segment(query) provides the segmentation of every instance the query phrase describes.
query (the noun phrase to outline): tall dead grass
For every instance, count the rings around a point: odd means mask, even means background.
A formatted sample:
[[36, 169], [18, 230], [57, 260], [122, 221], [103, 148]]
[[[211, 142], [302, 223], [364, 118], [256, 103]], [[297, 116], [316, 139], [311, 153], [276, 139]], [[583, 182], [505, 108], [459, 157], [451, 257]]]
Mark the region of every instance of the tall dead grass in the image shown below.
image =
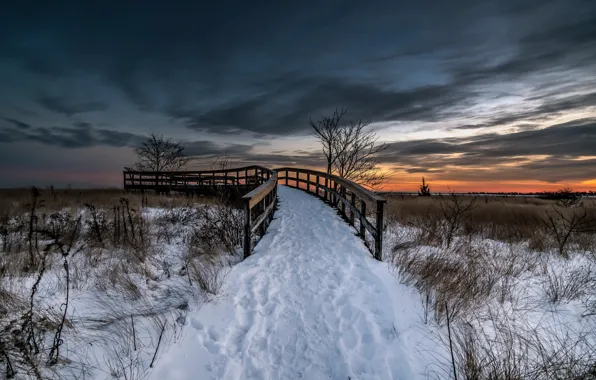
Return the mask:
[[[593, 200], [586, 200], [568, 205], [541, 199], [449, 197], [391, 197], [388, 206], [388, 228], [393, 238], [390, 256], [400, 281], [419, 290], [424, 313], [422, 322], [437, 325], [448, 332], [440, 336], [451, 355], [445, 359], [444, 373], [441, 378], [506, 380], [521, 379], [596, 379], [596, 249], [596, 214]], [[578, 310], [580, 321], [572, 325], [566, 324], [556, 311], [570, 306]]]
[[[0, 363], [6, 378], [61, 378], [70, 372], [73, 378], [88, 376], [89, 371], [105, 371], [115, 378], [135, 379], [144, 377], [163, 349], [177, 332], [192, 299], [207, 300], [219, 291], [224, 281], [228, 265], [235, 261], [222, 256], [234, 256], [238, 249], [242, 228], [239, 212], [228, 203], [215, 202], [210, 198], [125, 194], [120, 191], [62, 191], [34, 190], [5, 191], [0, 200]], [[82, 315], [72, 314], [70, 296], [74, 290], [80, 296], [89, 293], [96, 300], [92, 311]], [[84, 347], [91, 342], [102, 348], [107, 357], [93, 358], [94, 351]]]
[[[564, 235], [573, 220], [582, 217], [576, 231], [570, 235], [567, 244], [576, 245], [579, 249], [588, 251], [595, 249], [594, 240], [590, 238], [596, 231], [596, 200], [588, 198], [571, 207], [562, 206], [558, 201], [526, 197], [477, 197], [452, 195], [426, 197], [410, 196], [393, 196], [389, 195], [386, 214], [388, 223], [392, 223], [419, 228], [424, 236], [422, 243], [441, 246], [443, 238], [447, 239], [445, 231], [436, 232], [437, 228], [447, 220], [444, 207], [454, 203], [451, 198], [457, 200], [463, 205], [474, 203], [457, 230], [458, 235], [472, 235], [509, 243], [527, 242], [535, 249], [543, 251], [552, 248], [561, 249], [556, 235]], [[554, 218], [555, 231], [549, 217]]]

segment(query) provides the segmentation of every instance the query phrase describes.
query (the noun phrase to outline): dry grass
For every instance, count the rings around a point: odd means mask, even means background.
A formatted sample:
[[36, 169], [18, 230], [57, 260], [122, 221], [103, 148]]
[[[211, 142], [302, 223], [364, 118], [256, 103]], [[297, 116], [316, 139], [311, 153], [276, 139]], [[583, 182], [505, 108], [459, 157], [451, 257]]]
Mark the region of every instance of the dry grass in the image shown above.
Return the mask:
[[[44, 207], [47, 212], [54, 211], [58, 211], [70, 208], [83, 208], [85, 204], [90, 204], [100, 208], [108, 208], [118, 204], [121, 198], [127, 198], [130, 202], [131, 207], [137, 209], [144, 207], [161, 207], [165, 205], [179, 206], [183, 206], [189, 203], [200, 203], [205, 204], [215, 201], [216, 197], [205, 196], [191, 197], [179, 194], [174, 194], [166, 196], [162, 195], [158, 195], [152, 192], [143, 193], [137, 192], [128, 192], [121, 189], [38, 189], [40, 193], [40, 198], [44, 200]], [[8, 211], [16, 209], [20, 210], [25, 206], [29, 204], [31, 199], [31, 188], [21, 188], [19, 189], [0, 189], [0, 210]]]
[[[399, 280], [419, 290], [424, 313], [422, 322], [438, 325], [441, 339], [450, 355], [444, 359], [443, 378], [490, 380], [553, 379], [596, 379], [596, 207], [593, 199], [568, 204], [541, 199], [498, 197], [423, 197], [393, 196], [387, 202], [388, 230], [393, 239], [390, 256], [396, 268]], [[580, 322], [568, 323], [567, 311], [572, 310]]]
[[[104, 370], [114, 378], [143, 378], [148, 368], [177, 330], [190, 301], [202, 302], [218, 292], [224, 282], [227, 266], [225, 256], [233, 256], [238, 249], [242, 227], [237, 211], [227, 203], [215, 202], [214, 198], [131, 194], [116, 190], [24, 190], [2, 190], [0, 205], [0, 369], [6, 377], [61, 378], [68, 372], [72, 378], [88, 377], [90, 371]], [[90, 314], [70, 315], [69, 293], [96, 295], [90, 299], [100, 300]], [[102, 348], [106, 357], [92, 359], [88, 343]]]
[[[477, 235], [486, 238], [506, 242], [530, 242], [536, 249], [541, 250], [558, 246], [554, 235], [549, 232], [548, 224], [548, 216], [553, 214], [554, 209], [560, 211], [564, 217], [572, 217], [579, 207], [560, 207], [556, 201], [527, 197], [481, 197], [457, 196], [464, 204], [474, 201], [474, 207], [467, 213], [465, 220], [457, 231], [458, 235]], [[397, 223], [407, 226], [420, 227], [426, 235], [427, 243], [434, 245], [441, 244], [442, 232], [433, 237], [433, 232], [437, 230], [437, 226], [446, 219], [441, 205], [445, 202], [445, 197], [435, 196], [430, 197], [410, 196], [393, 196], [389, 195], [386, 214], [389, 223]], [[593, 234], [596, 230], [596, 199], [582, 199], [580, 208], [586, 212], [584, 223], [589, 226], [584, 232], [589, 235]], [[585, 239], [585, 234], [576, 234], [570, 243], [579, 244], [583, 250], [594, 250], [593, 239]]]

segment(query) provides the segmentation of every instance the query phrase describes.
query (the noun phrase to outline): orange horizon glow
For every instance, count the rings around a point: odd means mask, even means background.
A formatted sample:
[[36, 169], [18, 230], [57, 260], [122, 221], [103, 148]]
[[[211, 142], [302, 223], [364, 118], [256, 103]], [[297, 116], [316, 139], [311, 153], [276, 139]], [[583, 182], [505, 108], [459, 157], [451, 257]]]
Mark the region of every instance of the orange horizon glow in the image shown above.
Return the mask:
[[[596, 191], [596, 179], [585, 180], [581, 181], [570, 181], [550, 182], [535, 180], [530, 180], [518, 181], [514, 180], [492, 181], [481, 180], [475, 181], [452, 180], [446, 179], [433, 179], [433, 173], [409, 173], [392, 171], [385, 168], [381, 170], [386, 170], [391, 174], [378, 191], [385, 192], [417, 192], [421, 184], [422, 177], [424, 177], [426, 182], [430, 187], [431, 192], [437, 193], [452, 192], [475, 192], [498, 193], [529, 193], [550, 192], [559, 190], [565, 188], [570, 188], [574, 191], [581, 192]], [[325, 172], [324, 168], [320, 167], [304, 166], [304, 168]]]
[[[596, 191], [596, 180], [576, 182], [567, 182], [553, 183], [542, 181], [531, 180], [522, 182], [516, 181], [501, 181], [497, 182], [483, 181], [458, 181], [440, 180], [434, 181], [426, 177], [425, 179], [430, 188], [431, 192], [475, 192], [498, 193], [533, 193], [557, 191], [563, 188], [570, 188], [575, 191], [581, 192]], [[413, 192], [417, 192], [421, 183], [421, 176], [417, 180], [407, 181], [400, 180], [399, 178], [391, 178], [379, 191]]]
[[[453, 180], [438, 178], [433, 178], [433, 173], [410, 173], [394, 171], [378, 191], [387, 192], [418, 192], [423, 175], [432, 193], [443, 193], [451, 191], [460, 192], [514, 193], [532, 193], [556, 191], [565, 188], [570, 188], [575, 191], [596, 191], [596, 179], [589, 179], [581, 181], [563, 181], [554, 183], [536, 180], [527, 180], [521, 181], [509, 180], [499, 181], [481, 180], [473, 181]], [[122, 172], [96, 172], [56, 170], [39, 170], [20, 171], [13, 173], [18, 177], [33, 177], [38, 179], [51, 180], [63, 183], [85, 181], [96, 184], [105, 184], [105, 187], [122, 187]], [[307, 167], [303, 167], [324, 172], [324, 168], [318, 167]], [[281, 165], [274, 165], [273, 169]]]

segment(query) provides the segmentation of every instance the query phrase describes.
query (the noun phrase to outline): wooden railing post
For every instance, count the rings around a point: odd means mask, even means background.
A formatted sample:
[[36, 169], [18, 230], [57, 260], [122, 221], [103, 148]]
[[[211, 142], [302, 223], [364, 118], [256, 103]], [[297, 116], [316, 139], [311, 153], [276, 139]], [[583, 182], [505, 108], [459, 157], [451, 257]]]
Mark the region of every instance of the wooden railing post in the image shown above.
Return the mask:
[[340, 194], [341, 194], [343, 198], [341, 198], [341, 208], [342, 214], [345, 218], [346, 216], [345, 210], [346, 206], [345, 202], [346, 194], [346, 189], [342, 184]]
[[328, 199], [328, 179], [329, 178], [325, 177], [325, 185], [324, 196], [324, 200], [327, 201]]
[[360, 210], [360, 231], [359, 236], [363, 239], [365, 239], [366, 228], [364, 223], [364, 219], [366, 219], [366, 203], [365, 201], [361, 199]]
[[306, 187], [307, 192], [310, 192], [310, 173], [307, 173], [307, 189]]
[[332, 203], [334, 207], [336, 207], [338, 203], [337, 190], [338, 192], [338, 183], [336, 182], [334, 182], [334, 189], [335, 193], [332, 194], [333, 203], [332, 201]]
[[353, 207], [351, 208], [350, 209], [350, 225], [353, 226], [354, 226], [355, 222], [355, 215], [354, 211], [355, 205], [355, 194], [352, 190], [351, 193], [350, 202]]
[[[268, 204], [266, 200], [267, 196], [259, 203], [262, 204], [261, 209], [258, 210], [260, 215], [260, 213], [265, 211]], [[264, 235], [266, 230], [265, 221], [264, 221], [260, 224], [259, 228], [259, 232], [260, 236], [263, 236]]]
[[320, 178], [317, 174], [316, 179], [316, 193], [317, 197], [320, 197], [320, 186], [319, 181], [320, 183]]
[[289, 172], [287, 169], [285, 172], [285, 185], [288, 186], [289, 181], [288, 176], [289, 178]]
[[377, 201], [376, 224], [375, 249], [375, 258], [380, 261], [382, 261], [382, 253], [383, 219], [383, 213], [384, 201], [379, 200]]
[[250, 256], [251, 252], [251, 214], [250, 201], [245, 199], [244, 208], [244, 242], [243, 246], [244, 250], [244, 257], [245, 259]]

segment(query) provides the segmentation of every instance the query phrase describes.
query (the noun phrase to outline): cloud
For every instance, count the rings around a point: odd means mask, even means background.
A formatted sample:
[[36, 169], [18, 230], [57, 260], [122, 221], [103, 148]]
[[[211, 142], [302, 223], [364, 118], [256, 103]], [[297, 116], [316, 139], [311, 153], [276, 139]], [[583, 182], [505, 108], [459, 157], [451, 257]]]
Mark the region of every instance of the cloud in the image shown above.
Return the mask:
[[226, 155], [233, 158], [244, 157], [249, 154], [253, 147], [253, 145], [234, 144], [217, 144], [212, 141], [206, 140], [201, 141], [192, 141], [183, 143], [185, 150], [185, 154], [191, 157], [199, 158], [214, 157], [218, 157]]
[[4, 120], [15, 126], [20, 129], [30, 129], [31, 127], [31, 125], [29, 124], [16, 119], [8, 118], [4, 118]]
[[40, 97], [38, 100], [39, 104], [51, 111], [68, 116], [72, 116], [76, 114], [99, 111], [104, 111], [108, 108], [107, 104], [100, 102], [79, 102], [71, 100], [66, 100], [62, 98], [52, 97]]
[[448, 85], [428, 86], [409, 90], [397, 91], [383, 89], [375, 85], [363, 83], [353, 83], [335, 78], [311, 78], [257, 97], [235, 101], [212, 109], [204, 110], [188, 108], [184, 109], [174, 106], [164, 109], [166, 115], [176, 120], [180, 120], [190, 129], [212, 133], [223, 134], [237, 133], [243, 131], [274, 135], [284, 135], [290, 133], [300, 133], [305, 134], [308, 129], [308, 117], [316, 118], [326, 114], [337, 108], [348, 108], [350, 117], [371, 120], [372, 122], [396, 120], [417, 121], [436, 121], [448, 115], [451, 109], [464, 100], [473, 96], [473, 92], [463, 92], [458, 88]]
[[81, 127], [72, 128], [68, 127], [31, 127], [25, 130], [12, 128], [0, 129], [0, 141], [8, 143], [26, 141], [32, 141], [44, 144], [50, 146], [56, 146], [64, 148], [86, 148], [98, 146], [120, 147], [131, 146], [136, 146], [143, 137], [132, 133], [103, 129], [96, 129], [88, 127], [81, 128]]
[[436, 169], [417, 167], [406, 167], [408, 168], [403, 168], [404, 171], [408, 173], [422, 173], [420, 174], [428, 173], [432, 173], [436, 174], [445, 172], [441, 169]]
[[520, 180], [537, 179], [554, 182], [570, 179], [590, 179], [596, 177], [596, 170], [591, 170], [590, 165], [595, 159], [583, 157], [596, 157], [596, 119], [585, 119], [551, 126], [543, 129], [504, 134], [489, 133], [461, 139], [457, 138], [432, 139], [391, 143], [379, 158], [380, 163], [398, 165], [410, 173], [427, 172], [441, 173], [440, 178], [455, 180]]

